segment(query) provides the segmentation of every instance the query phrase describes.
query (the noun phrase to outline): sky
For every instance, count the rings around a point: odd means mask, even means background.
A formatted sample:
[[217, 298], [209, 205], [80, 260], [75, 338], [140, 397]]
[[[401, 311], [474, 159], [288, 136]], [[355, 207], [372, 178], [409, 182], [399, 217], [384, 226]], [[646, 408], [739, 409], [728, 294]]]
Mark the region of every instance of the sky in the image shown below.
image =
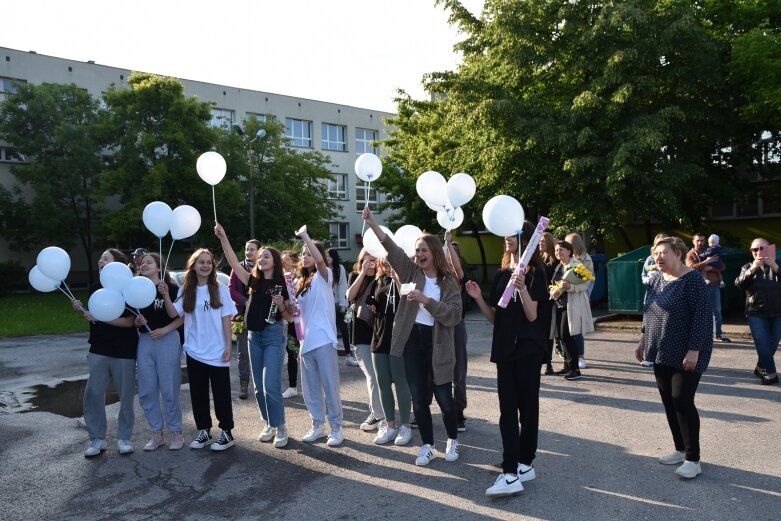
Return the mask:
[[[114, 0], [15, 0], [4, 3], [0, 46], [64, 58], [188, 79], [390, 112], [395, 112], [394, 98], [399, 88], [416, 98], [426, 97], [420, 83], [425, 73], [455, 69], [461, 58], [452, 49], [460, 38], [457, 29], [447, 24], [447, 12], [430, 0], [224, 0], [218, 2], [201, 0], [136, 0], [121, 2]], [[479, 16], [483, 0], [461, 0], [465, 7]]]

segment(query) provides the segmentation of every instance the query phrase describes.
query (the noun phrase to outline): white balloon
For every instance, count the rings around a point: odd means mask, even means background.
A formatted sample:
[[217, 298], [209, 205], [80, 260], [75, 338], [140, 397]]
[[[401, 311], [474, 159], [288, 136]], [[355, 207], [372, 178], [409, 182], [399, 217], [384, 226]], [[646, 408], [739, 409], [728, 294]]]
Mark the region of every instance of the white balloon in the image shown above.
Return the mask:
[[435, 205], [428, 201], [423, 200], [427, 207], [436, 212], [438, 212], [442, 210], [444, 210], [446, 205]]
[[200, 178], [209, 184], [213, 186], [217, 184], [224, 178], [227, 168], [225, 159], [218, 153], [213, 151], [209, 151], [202, 154], [198, 159], [196, 165], [197, 172]]
[[[387, 251], [377, 237], [373, 230], [370, 228], [366, 230], [363, 236], [363, 246], [369, 254], [375, 257], [382, 258], [387, 258]], [[390, 230], [384, 226], [379, 226], [392, 240], [394, 236]]]
[[397, 230], [394, 235], [394, 242], [406, 252], [407, 256], [412, 257], [415, 253], [415, 244], [417, 240], [424, 233], [417, 226], [411, 225], [404, 225]]
[[100, 271], [100, 281], [103, 288], [112, 289], [120, 293], [124, 290], [125, 285], [133, 278], [133, 274], [128, 266], [120, 262], [111, 262], [103, 267]]
[[108, 322], [119, 318], [122, 314], [125, 308], [125, 302], [120, 292], [114, 289], [102, 288], [91, 294], [88, 303], [88, 310], [97, 321]]
[[52, 246], [43, 249], [37, 256], [37, 265], [43, 275], [51, 279], [58, 281], [62, 281], [66, 279], [69, 273], [71, 265], [71, 261], [67, 252], [59, 247]]
[[519, 202], [511, 196], [503, 195], [498, 195], [489, 200], [483, 209], [482, 216], [486, 228], [494, 234], [503, 237], [518, 234], [522, 229], [525, 216], [523, 208]]
[[174, 240], [180, 240], [192, 236], [199, 230], [201, 223], [201, 217], [199, 213], [194, 207], [187, 205], [181, 205], [173, 210], [170, 228], [171, 235]]
[[381, 176], [382, 170], [382, 163], [377, 155], [370, 153], [362, 153], [357, 159], [354, 166], [357, 177], [366, 182], [372, 182], [377, 180]]
[[163, 237], [169, 232], [172, 213], [170, 206], [163, 202], [159, 201], [155, 201], [148, 204], [143, 211], [142, 218], [144, 224], [147, 229], [159, 238]]
[[437, 220], [440, 225], [443, 228], [447, 230], [452, 230], [458, 228], [463, 223], [464, 217], [464, 213], [461, 208], [457, 208], [451, 211], [443, 210], [437, 212]]
[[56, 290], [61, 284], [61, 282], [50, 278], [43, 274], [38, 266], [36, 265], [31, 270], [28, 275], [28, 279], [32, 287], [38, 291], [46, 293]]
[[136, 276], [126, 283], [122, 290], [123, 297], [126, 303], [132, 307], [139, 309], [144, 308], [150, 305], [154, 302], [157, 292], [155, 285], [149, 278], [142, 276]]
[[447, 181], [447, 196], [453, 206], [458, 207], [462, 206], [470, 201], [474, 196], [476, 192], [476, 185], [474, 180], [469, 174], [463, 173], [457, 173]]
[[416, 190], [419, 196], [425, 201], [435, 206], [444, 206], [447, 200], [447, 184], [444, 178], [440, 173], [433, 171], [427, 171], [420, 175], [416, 182]]

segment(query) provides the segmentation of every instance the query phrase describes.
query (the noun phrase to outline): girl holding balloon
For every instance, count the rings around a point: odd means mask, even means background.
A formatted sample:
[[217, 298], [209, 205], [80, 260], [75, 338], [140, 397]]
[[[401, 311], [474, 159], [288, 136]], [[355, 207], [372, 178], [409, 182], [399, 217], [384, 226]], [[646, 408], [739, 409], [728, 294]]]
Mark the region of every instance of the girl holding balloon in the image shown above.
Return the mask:
[[[131, 440], [135, 417], [134, 408], [136, 358], [138, 337], [133, 325], [133, 314], [129, 311], [124, 311], [118, 318], [104, 321], [99, 320], [83, 307], [81, 302], [75, 299], [71, 301], [74, 310], [81, 312], [90, 325], [89, 343], [90, 347], [87, 357], [89, 368], [89, 375], [83, 398], [83, 407], [84, 419], [90, 438], [90, 443], [84, 454], [86, 458], [96, 456], [106, 449], [107, 422], [105, 408], [105, 397], [108, 386], [112, 380], [119, 397], [120, 403], [117, 432], [117, 445], [120, 454], [128, 454], [134, 451]], [[113, 262], [125, 264], [127, 260], [122, 252], [112, 248], [104, 251], [98, 261], [98, 271]], [[99, 282], [91, 290], [90, 304], [97, 308], [100, 303], [93, 300], [93, 296], [103, 287]]]
[[[448, 437], [445, 456], [445, 461], [456, 461], [460, 455], [457, 437], [457, 412], [452, 390], [455, 363], [454, 328], [461, 319], [462, 300], [459, 282], [448, 266], [441, 243], [435, 235], [423, 234], [415, 243], [414, 261], [377, 224], [368, 206], [363, 209], [363, 218], [388, 252], [387, 259], [402, 283], [402, 298], [395, 315], [390, 356], [403, 357], [406, 374], [412, 397], [414, 412], [423, 443], [415, 463], [420, 466], [427, 465], [437, 457], [430, 408], [432, 393], [439, 405]], [[407, 293], [405, 286], [410, 283], [416, 287]]]
[[231, 319], [237, 312], [227, 287], [219, 283], [216, 277], [217, 267], [213, 254], [207, 249], [202, 248], [195, 251], [188, 259], [182, 285], [174, 304], [179, 315], [184, 317], [185, 338], [184, 342], [193, 414], [199, 433], [190, 445], [190, 449], [201, 449], [212, 442], [211, 430], [212, 420], [210, 409], [209, 390], [211, 386], [215, 412], [222, 433], [217, 441], [211, 444], [211, 450], [222, 451], [234, 445], [234, 439], [231, 432], [234, 426], [231, 396], [229, 366], [232, 348]]
[[[165, 443], [162, 427], [166, 426], [170, 436], [168, 443], [169, 450], [177, 450], [183, 448], [182, 415], [179, 398], [181, 383], [181, 343], [177, 329], [183, 322], [183, 318], [179, 316], [172, 300], [178, 289], [166, 271], [161, 281], [162, 266], [160, 256], [155, 253], [148, 253], [142, 257], [139, 268], [141, 276], [148, 278], [155, 286], [156, 292], [153, 302], [148, 306], [141, 309], [134, 322], [139, 332], [137, 364], [138, 398], [152, 432], [152, 436], [143, 448], [148, 451], [154, 450]], [[161, 410], [161, 398], [165, 410]]]

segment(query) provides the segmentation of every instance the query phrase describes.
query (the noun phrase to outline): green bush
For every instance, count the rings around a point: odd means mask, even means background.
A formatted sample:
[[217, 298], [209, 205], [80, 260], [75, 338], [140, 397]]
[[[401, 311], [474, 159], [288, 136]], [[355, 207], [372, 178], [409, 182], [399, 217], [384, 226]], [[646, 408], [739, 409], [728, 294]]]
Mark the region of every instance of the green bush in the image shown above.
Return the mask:
[[20, 262], [15, 261], [0, 262], [0, 295], [6, 295], [19, 290], [27, 288], [27, 281], [26, 270]]

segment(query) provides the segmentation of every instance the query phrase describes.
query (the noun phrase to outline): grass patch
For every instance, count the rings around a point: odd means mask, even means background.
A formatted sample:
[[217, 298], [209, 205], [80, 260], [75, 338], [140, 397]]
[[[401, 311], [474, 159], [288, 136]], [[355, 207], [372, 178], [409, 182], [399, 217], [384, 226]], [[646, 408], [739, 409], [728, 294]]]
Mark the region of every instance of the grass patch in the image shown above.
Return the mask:
[[[49, 334], [62, 334], [87, 332], [89, 328], [87, 322], [82, 315], [73, 310], [67, 297], [58, 291], [51, 293], [37, 293], [12, 295], [0, 297], [0, 337], [14, 337]], [[76, 298], [86, 305], [88, 298], [88, 292], [74, 292]]]

